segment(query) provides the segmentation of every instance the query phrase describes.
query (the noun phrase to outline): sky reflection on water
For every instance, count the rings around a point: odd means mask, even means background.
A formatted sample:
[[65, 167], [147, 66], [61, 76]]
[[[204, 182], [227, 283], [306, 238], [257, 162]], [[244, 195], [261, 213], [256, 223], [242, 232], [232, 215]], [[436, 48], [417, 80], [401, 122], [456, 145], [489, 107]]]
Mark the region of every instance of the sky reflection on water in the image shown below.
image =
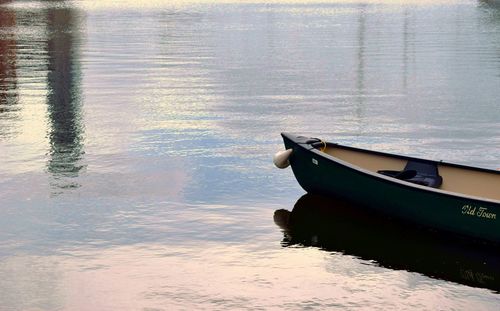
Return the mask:
[[191, 308], [297, 308], [494, 309], [500, 297], [490, 290], [462, 285], [409, 268], [395, 269], [374, 262], [372, 257], [300, 245], [281, 247], [283, 235], [272, 221], [274, 210], [291, 209], [303, 193], [290, 172], [274, 170], [270, 156], [282, 148], [279, 133], [283, 131], [312, 135], [368, 148], [495, 168], [500, 167], [497, 148], [500, 144], [500, 117], [497, 100], [500, 81], [500, 10], [486, 1], [335, 1], [331, 2], [283, 1], [215, 4], [207, 1], [142, 2], [80, 1], [0, 1], [0, 293], [0, 308], [9, 310]]

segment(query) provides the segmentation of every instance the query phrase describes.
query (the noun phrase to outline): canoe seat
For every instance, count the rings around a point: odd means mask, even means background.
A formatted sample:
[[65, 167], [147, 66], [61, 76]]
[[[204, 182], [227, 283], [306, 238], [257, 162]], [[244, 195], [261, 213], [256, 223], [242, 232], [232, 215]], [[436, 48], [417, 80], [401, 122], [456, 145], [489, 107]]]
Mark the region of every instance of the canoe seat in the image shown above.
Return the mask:
[[395, 178], [406, 181], [421, 185], [427, 186], [435, 188], [439, 188], [443, 182], [442, 178], [439, 174], [437, 164], [432, 162], [409, 160], [402, 171], [386, 170], [379, 170], [378, 173]]

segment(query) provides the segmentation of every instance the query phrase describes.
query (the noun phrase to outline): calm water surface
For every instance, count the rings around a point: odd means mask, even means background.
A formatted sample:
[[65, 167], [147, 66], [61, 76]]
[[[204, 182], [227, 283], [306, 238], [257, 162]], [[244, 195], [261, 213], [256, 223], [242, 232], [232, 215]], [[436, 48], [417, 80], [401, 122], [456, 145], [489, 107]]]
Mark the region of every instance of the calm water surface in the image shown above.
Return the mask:
[[283, 1], [263, 2], [107, 1], [0, 1], [0, 310], [19, 310], [324, 309], [417, 309], [496, 310], [500, 303], [500, 254], [441, 241], [372, 221], [357, 223], [360, 217], [334, 213], [318, 219], [314, 207], [324, 204], [335, 205], [342, 211], [343, 202], [318, 202], [304, 195], [290, 171], [276, 170], [270, 157], [282, 148], [279, 132], [287, 131], [320, 137], [362, 147], [492, 168], [500, 168], [500, 7], [488, 1]]

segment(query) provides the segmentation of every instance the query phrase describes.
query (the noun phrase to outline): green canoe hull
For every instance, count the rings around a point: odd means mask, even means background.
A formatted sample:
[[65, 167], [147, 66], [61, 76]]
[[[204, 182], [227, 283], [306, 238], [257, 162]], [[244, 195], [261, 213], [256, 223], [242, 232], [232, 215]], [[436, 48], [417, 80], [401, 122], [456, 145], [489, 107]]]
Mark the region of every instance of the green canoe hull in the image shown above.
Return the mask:
[[320, 151], [307, 143], [307, 139], [288, 134], [282, 134], [286, 149], [293, 149], [289, 161], [295, 176], [302, 188], [309, 193], [314, 193], [341, 198], [388, 215], [421, 225], [473, 238], [495, 243], [500, 243], [500, 202], [480, 199], [442, 191], [437, 191], [427, 187], [418, 186], [369, 173], [361, 169], [348, 165], [341, 161]]

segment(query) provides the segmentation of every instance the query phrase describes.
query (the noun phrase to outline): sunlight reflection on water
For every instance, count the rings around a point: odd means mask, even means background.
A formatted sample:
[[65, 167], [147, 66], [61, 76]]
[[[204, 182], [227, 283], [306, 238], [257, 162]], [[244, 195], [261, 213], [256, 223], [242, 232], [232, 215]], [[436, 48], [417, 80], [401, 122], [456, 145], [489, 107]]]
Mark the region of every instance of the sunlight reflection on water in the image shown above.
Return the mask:
[[290, 172], [273, 169], [270, 156], [282, 148], [279, 132], [288, 131], [368, 148], [493, 168], [500, 167], [497, 149], [500, 144], [500, 116], [497, 102], [500, 78], [500, 9], [486, 1], [272, 1], [244, 3], [201, 1], [74, 1], [0, 1], [0, 292], [0, 308], [16, 310], [31, 309], [249, 308], [269, 309], [338, 308], [450, 309], [495, 308], [500, 298], [494, 292], [434, 278], [429, 275], [381, 266], [368, 258], [298, 245], [282, 247], [283, 234], [271, 221], [275, 210], [291, 208], [303, 193]]

